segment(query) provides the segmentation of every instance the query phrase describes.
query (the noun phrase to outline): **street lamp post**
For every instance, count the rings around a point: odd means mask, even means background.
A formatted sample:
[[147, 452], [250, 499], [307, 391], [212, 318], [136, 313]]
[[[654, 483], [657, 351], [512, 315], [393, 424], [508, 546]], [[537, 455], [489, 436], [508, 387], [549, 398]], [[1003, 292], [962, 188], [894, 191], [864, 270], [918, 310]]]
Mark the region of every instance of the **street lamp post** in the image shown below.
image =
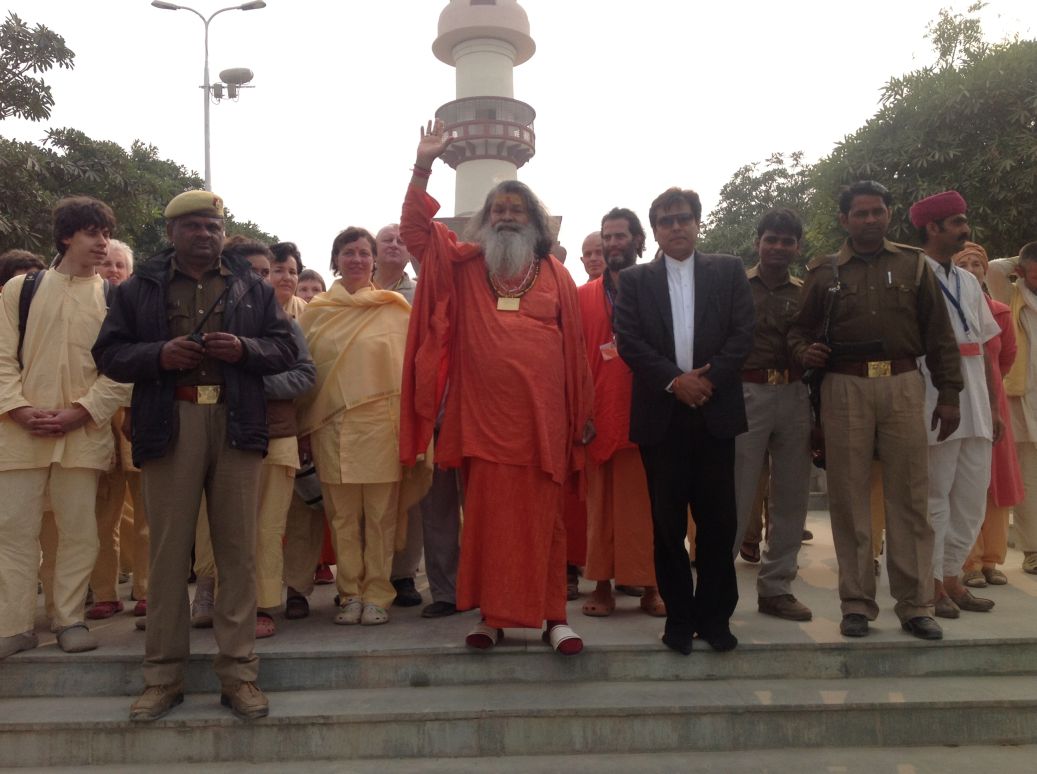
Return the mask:
[[165, 10], [187, 10], [196, 15], [204, 24], [204, 67], [203, 80], [204, 124], [204, 188], [211, 191], [210, 139], [210, 107], [211, 87], [209, 73], [209, 52], [208, 39], [210, 22], [218, 15], [226, 11], [237, 10], [247, 11], [264, 8], [267, 3], [263, 0], [255, 0], [236, 6], [219, 9], [206, 18], [198, 11], [189, 7], [175, 4], [161, 0], [152, 0], [151, 6]]

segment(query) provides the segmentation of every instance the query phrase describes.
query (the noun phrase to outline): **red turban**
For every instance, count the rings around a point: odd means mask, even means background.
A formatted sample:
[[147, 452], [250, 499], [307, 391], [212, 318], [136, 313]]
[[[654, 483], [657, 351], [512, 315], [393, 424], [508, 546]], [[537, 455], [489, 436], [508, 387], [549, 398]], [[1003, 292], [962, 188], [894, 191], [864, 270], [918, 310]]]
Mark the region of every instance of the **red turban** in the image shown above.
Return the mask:
[[957, 191], [946, 191], [925, 198], [912, 205], [909, 211], [909, 217], [915, 228], [922, 229], [928, 223], [941, 221], [951, 216], [965, 213], [967, 206], [963, 197]]

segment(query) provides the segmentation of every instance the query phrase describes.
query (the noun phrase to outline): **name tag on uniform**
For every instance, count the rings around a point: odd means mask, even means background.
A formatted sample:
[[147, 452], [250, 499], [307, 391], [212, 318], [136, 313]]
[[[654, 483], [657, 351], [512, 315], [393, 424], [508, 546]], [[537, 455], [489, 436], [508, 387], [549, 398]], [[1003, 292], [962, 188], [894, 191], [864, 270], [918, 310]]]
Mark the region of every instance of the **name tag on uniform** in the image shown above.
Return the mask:
[[614, 337], [612, 340], [604, 344], [600, 345], [599, 350], [604, 361], [609, 361], [618, 357], [618, 351]]

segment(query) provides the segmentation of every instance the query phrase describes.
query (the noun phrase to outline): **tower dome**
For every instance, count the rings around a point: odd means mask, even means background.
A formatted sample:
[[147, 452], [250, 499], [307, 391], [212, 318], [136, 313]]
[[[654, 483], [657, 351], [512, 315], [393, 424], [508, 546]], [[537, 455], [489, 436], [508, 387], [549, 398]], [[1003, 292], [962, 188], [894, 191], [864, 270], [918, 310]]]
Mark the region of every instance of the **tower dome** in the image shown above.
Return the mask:
[[438, 24], [438, 36], [432, 46], [434, 55], [448, 65], [456, 66], [454, 49], [457, 44], [469, 40], [483, 38], [502, 40], [510, 44], [516, 51], [514, 65], [522, 64], [533, 56], [536, 48], [530, 33], [529, 21], [525, 11], [516, 0], [450, 0], [449, 5], [441, 12]]

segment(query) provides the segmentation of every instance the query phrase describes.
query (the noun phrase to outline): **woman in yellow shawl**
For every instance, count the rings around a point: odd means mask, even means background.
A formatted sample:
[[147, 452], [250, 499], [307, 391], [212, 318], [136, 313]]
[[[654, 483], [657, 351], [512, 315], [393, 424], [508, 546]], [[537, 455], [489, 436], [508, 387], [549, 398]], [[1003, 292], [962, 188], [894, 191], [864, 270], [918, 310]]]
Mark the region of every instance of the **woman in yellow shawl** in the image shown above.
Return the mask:
[[377, 247], [374, 237], [364, 229], [351, 227], [337, 235], [332, 248], [331, 270], [339, 277], [328, 292], [312, 299], [299, 318], [317, 370], [317, 385], [300, 403], [300, 431], [308, 440], [330, 518], [338, 561], [337, 583], [339, 604], [335, 624], [381, 624], [388, 621], [387, 609], [396, 595], [390, 577], [394, 546], [406, 522], [400, 520], [411, 497], [401, 496], [402, 467], [399, 461], [399, 402], [410, 306], [401, 294], [376, 288], [371, 281]]

